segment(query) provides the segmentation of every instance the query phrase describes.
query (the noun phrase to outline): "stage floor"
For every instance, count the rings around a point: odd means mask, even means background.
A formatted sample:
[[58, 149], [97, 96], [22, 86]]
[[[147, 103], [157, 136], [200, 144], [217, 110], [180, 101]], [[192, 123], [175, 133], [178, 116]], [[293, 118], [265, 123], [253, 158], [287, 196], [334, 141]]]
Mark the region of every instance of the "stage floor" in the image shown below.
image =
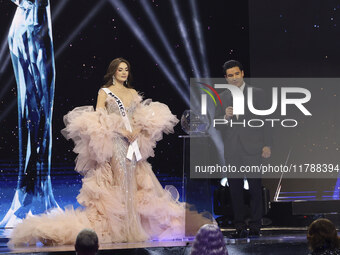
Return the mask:
[[[308, 254], [306, 235], [306, 228], [264, 228], [262, 231], [262, 236], [255, 238], [251, 238], [235, 239], [229, 238], [233, 230], [231, 229], [221, 229], [226, 237], [225, 239], [229, 255], [246, 255], [274, 254], [279, 255]], [[127, 243], [101, 244], [99, 254], [137, 254], [135, 255], [144, 254], [156, 255], [160, 254], [164, 255], [171, 254], [184, 254], [189, 255], [194, 238], [192, 237], [179, 240], [163, 241], [152, 241], [137, 243]], [[5, 254], [52, 254], [74, 254], [74, 247], [70, 245], [49, 247], [43, 246], [22, 247], [10, 248], [6, 244], [8, 240], [4, 237], [0, 238], [0, 253]]]

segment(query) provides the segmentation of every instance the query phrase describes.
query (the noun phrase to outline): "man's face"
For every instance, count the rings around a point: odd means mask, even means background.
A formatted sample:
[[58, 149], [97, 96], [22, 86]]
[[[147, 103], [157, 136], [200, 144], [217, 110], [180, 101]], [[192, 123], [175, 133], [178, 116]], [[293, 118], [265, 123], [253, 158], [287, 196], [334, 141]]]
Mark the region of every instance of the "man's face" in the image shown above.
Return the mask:
[[234, 85], [238, 87], [241, 87], [244, 81], [243, 79], [244, 75], [244, 72], [239, 69], [241, 68], [237, 67], [233, 67], [231, 68], [226, 70], [226, 72], [225, 77], [228, 83]]

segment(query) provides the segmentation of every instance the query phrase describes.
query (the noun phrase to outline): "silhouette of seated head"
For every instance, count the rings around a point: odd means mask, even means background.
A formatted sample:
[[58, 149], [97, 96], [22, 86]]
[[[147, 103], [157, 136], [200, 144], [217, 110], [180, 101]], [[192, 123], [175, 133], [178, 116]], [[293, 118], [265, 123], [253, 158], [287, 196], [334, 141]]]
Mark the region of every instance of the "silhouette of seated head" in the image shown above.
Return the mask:
[[205, 225], [201, 227], [197, 233], [196, 237], [191, 250], [190, 255], [208, 255], [212, 254], [217, 255], [228, 255], [228, 253], [224, 239], [224, 237], [221, 231], [217, 225], [213, 224], [205, 224]]
[[314, 252], [319, 252], [327, 250], [332, 250], [339, 249], [340, 247], [340, 240], [337, 234], [337, 231], [334, 225], [330, 220], [322, 218], [321, 218], [312, 222], [308, 228], [307, 238], [309, 247], [310, 250]]
[[78, 233], [76, 240], [75, 246], [76, 254], [79, 255], [93, 255], [97, 252], [99, 247], [97, 234], [91, 229], [84, 229]]

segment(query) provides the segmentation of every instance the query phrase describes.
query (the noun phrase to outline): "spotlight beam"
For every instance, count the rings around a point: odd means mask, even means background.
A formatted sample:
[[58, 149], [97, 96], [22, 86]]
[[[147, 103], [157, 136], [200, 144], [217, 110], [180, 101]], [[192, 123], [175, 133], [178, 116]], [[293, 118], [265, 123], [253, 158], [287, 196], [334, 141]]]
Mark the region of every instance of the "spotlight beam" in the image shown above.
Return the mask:
[[115, 9], [118, 10], [118, 13], [121, 17], [128, 25], [128, 26], [140, 42], [145, 48], [153, 59], [159, 64], [161, 70], [166, 76], [170, 82], [180, 95], [183, 99], [188, 106], [189, 104], [189, 99], [187, 94], [178, 84], [180, 83], [174, 78], [175, 76], [168, 70], [170, 70], [166, 65], [162, 59], [152, 46], [151, 42], [148, 40], [145, 34], [137, 23], [122, 1], [118, 0], [108, 0]]
[[[206, 54], [206, 48], [204, 39], [201, 27], [200, 19], [198, 10], [197, 5], [195, 0], [190, 0], [190, 5], [192, 12], [193, 20], [192, 18], [195, 33], [200, 55], [201, 64], [203, 67], [203, 76], [206, 77], [210, 77], [210, 73], [208, 65], [208, 60]], [[220, 135], [215, 128], [209, 128], [208, 132], [214, 143], [219, 153], [218, 157], [220, 162], [225, 160], [224, 159], [224, 153], [223, 155], [224, 147]], [[212, 115], [209, 111], [209, 116], [212, 121], [214, 118], [215, 113], [213, 111]], [[195, 102], [195, 97], [193, 100], [197, 105], [197, 102]]]
[[[8, 52], [8, 32], [6, 34], [6, 35], [3, 40], [1, 45], [0, 54], [0, 63], [3, 64], [2, 62], [3, 62], [2, 60], [5, 54], [7, 53], [7, 55], [9, 55]], [[7, 31], [9, 31], [11, 24], [10, 24], [6, 31]]]
[[194, 25], [195, 33], [199, 47], [200, 57], [201, 55], [201, 61], [203, 68], [203, 75], [206, 77], [210, 77], [210, 73], [209, 68], [207, 64], [208, 63], [206, 53], [206, 48], [204, 39], [201, 27], [200, 19], [198, 10], [197, 5], [195, 0], [190, 0], [190, 4], [193, 16], [193, 21]]
[[65, 6], [68, 2], [68, 0], [59, 0], [58, 3], [58, 4], [54, 10], [53, 9], [53, 13], [51, 13], [52, 23], [53, 25], [53, 21], [57, 18], [64, 8]]
[[100, 2], [95, 4], [94, 8], [89, 12], [80, 24], [74, 29], [72, 33], [64, 42], [58, 49], [56, 52], [55, 57], [57, 57], [61, 54], [62, 54], [65, 49], [69, 44], [78, 34], [95, 16], [103, 6], [106, 2], [106, 0], [101, 0]]
[[197, 65], [197, 61], [194, 54], [192, 50], [192, 45], [186, 28], [181, 14], [178, 5], [177, 0], [172, 0], [171, 2], [176, 20], [177, 20], [180, 32], [188, 57], [193, 68], [194, 75], [198, 78], [199, 77], [201, 77], [200, 72]]
[[[106, 0], [102, 0], [102, 1], [95, 5], [95, 6], [91, 11], [86, 17], [85, 22], [80, 23], [76, 29], [73, 32], [65, 41], [62, 45], [57, 51], [55, 55], [55, 59], [63, 52], [66, 47], [76, 36], [89, 22], [106, 2]], [[0, 121], [7, 116], [9, 112], [13, 109], [16, 104], [16, 100], [13, 100], [7, 107], [5, 111], [1, 114], [0, 119]], [[4, 94], [12, 83], [14, 79], [13, 77], [12, 77], [1, 90], [0, 95], [0, 99], [2, 98]], [[60, 11], [56, 12], [54, 17], [56, 18], [59, 14], [62, 8], [60, 8]], [[62, 7], [66, 4], [66, 0], [61, 4], [63, 6]]]
[[[10, 56], [7, 51], [8, 49], [8, 36], [6, 35], [1, 45], [0, 54], [0, 60], [1, 66], [0, 73], [3, 73], [6, 69], [7, 68]], [[57, 18], [64, 8], [65, 6], [68, 2], [67, 0], [60, 0], [54, 11], [52, 15], [52, 23]], [[4, 62], [2, 60], [4, 56], [5, 53], [7, 56]], [[7, 30], [5, 31], [9, 31], [10, 27], [10, 25]]]
[[[7, 53], [8, 48], [8, 44], [7, 33], [5, 37], [5, 38], [2, 43], [1, 45], [0, 54], [0, 62], [2, 65], [3, 66], [2, 60], [5, 54], [6, 53]], [[5, 69], [2, 66], [1, 70]], [[9, 29], [6, 30], [9, 31]], [[7, 55], [9, 55], [8, 53]]]
[[[8, 54], [6, 58], [1, 64], [0, 75], [6, 70], [9, 65], [10, 58], [10, 54]], [[7, 44], [6, 46], [8, 46]]]
[[[283, 172], [282, 172], [278, 183], [276, 191], [274, 197], [274, 201], [278, 201], [281, 190], [282, 181], [283, 177]], [[292, 146], [289, 150], [288, 154], [286, 158], [286, 160], [284, 164], [285, 165], [287, 165], [288, 161], [289, 161], [291, 152], [293, 148]]]
[[[52, 15], [52, 23], [57, 18], [68, 2], [67, 0], [63, 0], [59, 2], [55, 9], [54, 15]], [[10, 59], [10, 54], [8, 53], [6, 58], [2, 64], [1, 62], [0, 75], [11, 65], [9, 65]], [[12, 83], [14, 79], [12, 78], [11, 80], [6, 83], [5, 84], [1, 89], [0, 94], [0, 99], [2, 98], [4, 94]], [[0, 61], [2, 58], [2, 56], [8, 47], [8, 40], [7, 35], [2, 45], [0, 55]], [[9, 27], [7, 31], [9, 31], [10, 28]], [[5, 48], [4, 46], [5, 44]]]
[[151, 23], [154, 27], [164, 46], [170, 58], [181, 78], [181, 79], [186, 87], [189, 81], [189, 77], [186, 77], [185, 74], [184, 70], [180, 62], [177, 58], [175, 53], [172, 49], [166, 36], [163, 29], [161, 27], [152, 9], [148, 0], [141, 0], [141, 5], [147, 15], [146, 15], [149, 19]]

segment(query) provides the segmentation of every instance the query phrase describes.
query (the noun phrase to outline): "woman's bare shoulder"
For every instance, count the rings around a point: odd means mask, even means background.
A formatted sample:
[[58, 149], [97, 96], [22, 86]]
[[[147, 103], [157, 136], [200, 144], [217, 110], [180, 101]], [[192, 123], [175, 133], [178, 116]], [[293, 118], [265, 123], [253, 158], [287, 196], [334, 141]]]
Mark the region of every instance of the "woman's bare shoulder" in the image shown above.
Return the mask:
[[107, 94], [104, 90], [103, 87], [98, 90], [98, 95], [102, 97], [104, 97], [105, 96], [106, 98]]

